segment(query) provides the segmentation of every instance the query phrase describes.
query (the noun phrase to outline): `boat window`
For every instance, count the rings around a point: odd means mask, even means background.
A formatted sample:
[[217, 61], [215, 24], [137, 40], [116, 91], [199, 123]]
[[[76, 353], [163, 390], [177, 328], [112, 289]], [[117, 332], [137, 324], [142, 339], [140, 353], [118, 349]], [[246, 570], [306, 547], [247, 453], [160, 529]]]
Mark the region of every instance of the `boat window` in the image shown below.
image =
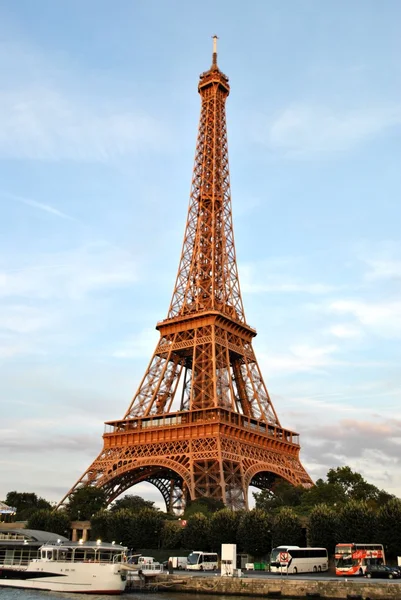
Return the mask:
[[111, 560], [111, 557], [110, 552], [101, 552], [100, 555], [100, 561], [102, 562], [106, 562]]

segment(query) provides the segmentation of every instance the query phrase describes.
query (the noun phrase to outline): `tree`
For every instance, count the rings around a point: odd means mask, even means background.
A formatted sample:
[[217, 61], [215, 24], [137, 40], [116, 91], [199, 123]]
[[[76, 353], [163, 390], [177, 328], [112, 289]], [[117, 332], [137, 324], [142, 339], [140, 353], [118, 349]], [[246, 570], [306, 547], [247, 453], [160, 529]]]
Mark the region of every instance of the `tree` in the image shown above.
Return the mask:
[[292, 508], [284, 507], [274, 516], [272, 526], [273, 546], [276, 547], [280, 545], [298, 545], [302, 546], [304, 543], [304, 534], [302, 525], [300, 520]]
[[225, 508], [214, 513], [210, 518], [210, 545], [213, 550], [220, 551], [221, 544], [226, 543], [236, 543], [237, 539], [237, 531], [239, 524], [241, 513]]
[[337, 528], [337, 514], [333, 509], [325, 504], [321, 504], [316, 506], [312, 509], [308, 519], [307, 536], [308, 545], [313, 547], [322, 547], [327, 549], [329, 554], [334, 554], [336, 539], [335, 537]]
[[186, 526], [184, 529], [184, 546], [189, 549], [193, 549], [209, 550], [209, 544], [210, 520], [204, 513], [196, 513], [188, 517]]
[[[112, 529], [112, 519], [114, 515], [110, 511], [106, 510], [101, 510], [94, 514], [91, 518], [91, 535], [92, 539], [100, 539], [105, 540], [109, 542], [113, 541], [117, 541], [116, 537]], [[118, 538], [118, 542], [120, 541]]]
[[305, 491], [305, 493], [302, 498], [302, 505], [307, 513], [315, 506], [322, 504], [329, 506], [340, 506], [347, 502], [347, 498], [344, 489], [338, 482], [326, 482], [322, 479], [318, 479], [315, 485]]
[[206, 515], [210, 515], [217, 511], [226, 508], [223, 502], [214, 498], [206, 497], [202, 497], [195, 500], [190, 500], [187, 504], [184, 514], [184, 518], [187, 519], [192, 515], [199, 513]]
[[85, 486], [77, 489], [70, 497], [67, 507], [71, 520], [90, 520], [92, 516], [102, 509], [106, 508], [107, 504], [106, 494], [103, 489], [91, 486]]
[[377, 515], [377, 530], [374, 542], [381, 543], [384, 545], [386, 554], [391, 558], [395, 558], [396, 556], [401, 554], [401, 500], [397, 498], [393, 498], [381, 507], [380, 508]]
[[62, 536], [69, 537], [70, 527], [70, 520], [69, 516], [65, 510], [61, 510], [55, 511], [47, 509], [41, 509], [32, 513], [28, 521], [27, 528], [31, 529], [44, 531], [58, 534]]
[[159, 510], [154, 507], [154, 502], [152, 501], [146, 500], [141, 497], [137, 495], [127, 495], [117, 500], [110, 506], [110, 512], [115, 512], [121, 509], [128, 509], [137, 512], [143, 509], [147, 508], [155, 510]]
[[265, 511], [258, 509], [254, 509], [250, 511], [241, 513], [240, 522], [238, 527], [237, 538], [239, 548], [245, 552], [255, 557], [262, 557], [270, 552], [272, 545], [272, 524], [268, 515]]
[[374, 505], [382, 492], [375, 486], [365, 481], [361, 474], [352, 471], [350, 467], [344, 466], [329, 470], [327, 476], [328, 483], [337, 484], [341, 486], [347, 499], [352, 500], [358, 500], [371, 501]]
[[137, 513], [137, 514], [133, 522], [137, 524], [137, 530], [140, 548], [159, 548], [161, 544], [161, 534], [163, 526], [163, 522], [164, 518], [163, 513], [157, 511], [152, 508], [145, 508]]
[[281, 507], [286, 506], [296, 507], [300, 505], [304, 494], [307, 490], [302, 486], [294, 486], [287, 481], [282, 479], [277, 479], [271, 489], [265, 489], [257, 493], [253, 493], [255, 500], [255, 507], [267, 512], [271, 512]]
[[12, 491], [7, 494], [5, 502], [7, 505], [16, 509], [16, 520], [24, 521], [29, 519], [29, 518], [35, 511], [43, 509], [51, 509], [51, 503], [33, 493], [23, 493]]
[[174, 549], [181, 548], [183, 544], [184, 530], [181, 521], [173, 520], [164, 521], [162, 529], [161, 539], [162, 547], [169, 549]]
[[115, 541], [122, 544], [133, 550], [137, 550], [145, 548], [158, 548], [160, 545], [161, 534], [163, 522], [163, 514], [152, 509], [147, 508], [135, 513], [128, 509], [121, 509], [112, 513], [110, 512], [107, 518], [101, 513], [95, 518], [97, 521], [97, 527], [103, 527], [108, 530], [107, 541]]
[[337, 522], [336, 535], [336, 539], [337, 543], [345, 542], [358, 542], [375, 543], [376, 521], [376, 515], [366, 502], [362, 501], [351, 500], [341, 508]]

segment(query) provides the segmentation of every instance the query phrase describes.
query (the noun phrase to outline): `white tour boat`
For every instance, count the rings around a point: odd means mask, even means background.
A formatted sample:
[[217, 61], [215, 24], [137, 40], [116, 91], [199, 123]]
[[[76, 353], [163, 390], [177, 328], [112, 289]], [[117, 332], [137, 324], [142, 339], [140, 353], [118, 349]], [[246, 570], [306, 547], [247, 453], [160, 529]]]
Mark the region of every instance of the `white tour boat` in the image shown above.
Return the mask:
[[41, 546], [38, 558], [34, 558], [25, 565], [8, 563], [0, 565], [0, 586], [51, 591], [56, 592], [67, 592], [116, 595], [122, 593], [126, 586], [126, 548], [120, 545], [98, 542], [74, 542], [61, 540], [56, 542], [47, 543]]

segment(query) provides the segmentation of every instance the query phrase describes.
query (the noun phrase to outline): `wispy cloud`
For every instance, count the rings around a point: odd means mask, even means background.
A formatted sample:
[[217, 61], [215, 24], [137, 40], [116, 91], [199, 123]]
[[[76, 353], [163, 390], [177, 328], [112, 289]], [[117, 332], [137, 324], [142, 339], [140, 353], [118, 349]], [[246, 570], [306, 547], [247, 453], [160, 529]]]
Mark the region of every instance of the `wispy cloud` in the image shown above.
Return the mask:
[[165, 147], [166, 135], [166, 126], [142, 110], [124, 112], [115, 107], [104, 107], [101, 103], [67, 95], [46, 85], [40, 87], [28, 87], [23, 89], [0, 92], [0, 158], [29, 159], [41, 160], [106, 161], [115, 157], [135, 153], [146, 147], [156, 149]]
[[347, 324], [338, 324], [330, 327], [328, 331], [330, 334], [338, 338], [348, 339], [360, 337], [362, 333], [360, 329], [354, 326]]
[[119, 289], [135, 285], [139, 277], [140, 265], [136, 257], [121, 249], [104, 243], [97, 243], [84, 246], [68, 252], [61, 252], [50, 255], [12, 257], [14, 261], [25, 266], [13, 269], [0, 269], [0, 357], [5, 359], [21, 355], [33, 354], [50, 356], [53, 348], [68, 348], [70, 344], [79, 344], [78, 340], [84, 340], [90, 331], [99, 329], [109, 317], [105, 312], [108, 305], [112, 305], [112, 293]]
[[123, 359], [130, 359], [143, 358], [148, 360], [152, 355], [152, 353], [159, 338], [159, 334], [152, 328], [148, 328], [141, 331], [134, 338], [121, 343], [119, 347], [113, 351], [112, 356]]
[[29, 256], [19, 258], [21, 263], [25, 263], [26, 267], [17, 267], [13, 269], [0, 269], [0, 298], [25, 297], [41, 299], [62, 298], [77, 299], [95, 291], [132, 284], [138, 280], [139, 264], [138, 259], [125, 250], [99, 241], [67, 252], [60, 252], [49, 255], [36, 255], [32, 265]]
[[352, 315], [364, 326], [372, 330], [378, 335], [391, 338], [401, 336], [401, 301], [385, 301], [371, 302], [353, 299], [347, 300], [343, 299], [332, 302], [329, 306], [329, 310], [335, 313]]
[[32, 207], [51, 214], [58, 217], [69, 220], [74, 220], [74, 218], [59, 210], [47, 204], [42, 203], [31, 199], [8, 193], [9, 192], [0, 191], [0, 196], [7, 198], [13, 201], [19, 202]]
[[374, 281], [384, 279], [401, 280], [401, 260], [389, 260], [370, 260], [366, 261], [369, 268], [369, 272], [365, 275], [366, 280], [370, 281]]
[[310, 282], [298, 275], [292, 273], [293, 269], [302, 270], [302, 260], [298, 257], [293, 258], [277, 257], [272, 259], [264, 260], [252, 263], [245, 263], [240, 265], [241, 285], [241, 290], [246, 293], [253, 294], [258, 294], [267, 292], [278, 293], [299, 293], [315, 295], [327, 294], [337, 289], [335, 286], [319, 282]]
[[351, 149], [360, 143], [379, 135], [387, 129], [401, 125], [401, 105], [388, 105], [368, 108], [362, 107], [346, 110], [338, 110], [328, 107], [297, 104], [285, 108], [274, 118], [270, 120], [265, 117], [260, 117], [258, 127], [254, 127], [253, 132], [254, 138], [259, 142], [267, 146], [281, 150], [290, 157], [301, 158], [315, 157], [320, 154], [345, 151]]
[[291, 346], [288, 353], [283, 354], [275, 353], [274, 355], [266, 354], [261, 354], [262, 361], [269, 376], [284, 373], [316, 372], [318, 371], [322, 372], [327, 367], [337, 362], [334, 356], [338, 350], [337, 345], [323, 346], [319, 347], [318, 346], [302, 345]]

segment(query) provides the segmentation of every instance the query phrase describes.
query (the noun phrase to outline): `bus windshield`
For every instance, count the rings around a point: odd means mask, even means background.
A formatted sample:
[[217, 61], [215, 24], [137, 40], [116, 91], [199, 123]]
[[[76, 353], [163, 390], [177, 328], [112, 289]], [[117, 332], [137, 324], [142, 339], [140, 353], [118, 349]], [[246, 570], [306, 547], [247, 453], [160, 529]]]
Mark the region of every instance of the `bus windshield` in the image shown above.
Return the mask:
[[273, 549], [272, 548], [270, 559], [270, 564], [280, 564], [280, 554], [285, 553], [291, 550], [291, 549], [300, 548], [297, 546], [281, 546]]
[[190, 553], [187, 560], [189, 565], [194, 565], [198, 564], [199, 560], [200, 553], [198, 552], [193, 552], [191, 553]]

